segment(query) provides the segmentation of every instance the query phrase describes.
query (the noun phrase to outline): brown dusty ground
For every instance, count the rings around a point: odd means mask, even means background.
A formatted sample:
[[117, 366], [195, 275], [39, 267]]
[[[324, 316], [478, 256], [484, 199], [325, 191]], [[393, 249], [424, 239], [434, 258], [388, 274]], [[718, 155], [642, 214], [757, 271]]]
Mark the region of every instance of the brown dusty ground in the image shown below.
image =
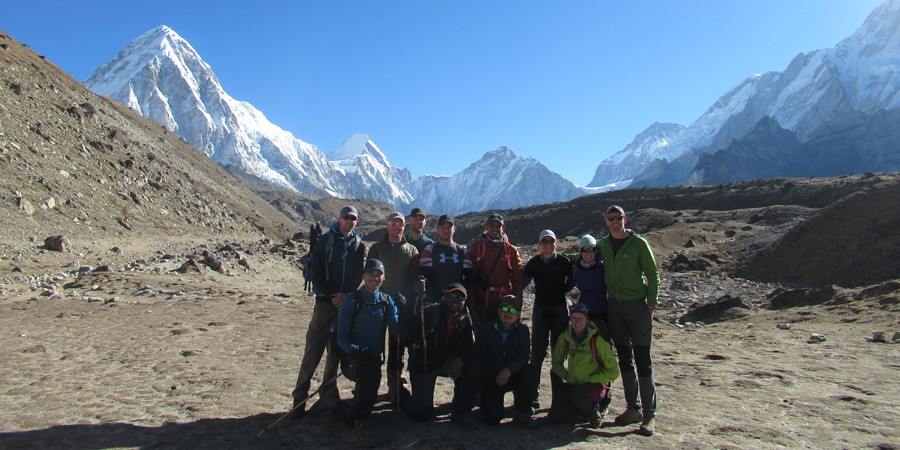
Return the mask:
[[[351, 429], [328, 414], [280, 422], [254, 442], [250, 440], [287, 411], [313, 300], [301, 291], [302, 275], [279, 255], [251, 249], [251, 271], [238, 266], [226, 273], [170, 273], [182, 260], [152, 260], [137, 268], [59, 280], [61, 299], [23, 290], [26, 284], [9, 277], [3, 281], [8, 296], [0, 305], [0, 431], [0, 449], [68, 448], [352, 448]], [[537, 430], [524, 430], [506, 420], [499, 426], [466, 431], [448, 422], [452, 383], [439, 383], [435, 403], [442, 405], [437, 421], [420, 424], [390, 411], [383, 402], [373, 417], [375, 434], [383, 440], [382, 448], [456, 449], [475, 448], [895, 448], [900, 447], [900, 392], [895, 386], [900, 365], [900, 345], [866, 342], [872, 330], [898, 331], [896, 287], [883, 289], [873, 296], [849, 295], [815, 306], [768, 311], [763, 303], [772, 286], [697, 273], [665, 275], [660, 318], [674, 318], [690, 304], [726, 291], [743, 295], [756, 308], [735, 319], [695, 328], [655, 322], [654, 358], [659, 400], [657, 435], [647, 438], [633, 433], [635, 427], [614, 427], [610, 418], [596, 431], [577, 425], [551, 425], [545, 418], [550, 401], [546, 361]], [[22, 256], [33, 264], [63, 267], [70, 255], [33, 252]], [[619, 413], [624, 407], [618, 381], [611, 412]], [[824, 343], [806, 343], [813, 333], [827, 336]], [[342, 397], [349, 398], [350, 383], [341, 379]], [[677, 279], [687, 290], [668, 288]], [[793, 323], [791, 330], [778, 329], [781, 323]]]

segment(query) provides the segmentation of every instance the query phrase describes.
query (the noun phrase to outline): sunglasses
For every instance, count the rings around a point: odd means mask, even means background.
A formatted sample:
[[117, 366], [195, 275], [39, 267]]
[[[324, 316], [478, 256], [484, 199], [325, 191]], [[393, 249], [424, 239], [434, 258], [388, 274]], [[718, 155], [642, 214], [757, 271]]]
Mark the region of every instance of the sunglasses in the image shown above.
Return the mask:
[[466, 297], [461, 295], [457, 293], [451, 293], [447, 295], [449, 295], [451, 300], [456, 303], [461, 303], [465, 301]]
[[556, 241], [552, 239], [544, 239], [540, 241], [541, 244], [546, 245], [551, 245], [555, 243]]
[[588, 248], [583, 248], [580, 250], [582, 254], [583, 253], [595, 253], [595, 248], [591, 247], [586, 247]]
[[501, 311], [505, 313], [516, 314], [519, 312], [519, 309], [515, 307], [507, 306], [501, 306]]
[[355, 222], [357, 221], [357, 217], [351, 215], [347, 215], [342, 218], [346, 221], [350, 221]]
[[625, 218], [623, 216], [619, 215], [615, 216], [607, 216], [606, 220], [612, 222], [621, 221]]
[[571, 315], [572, 312], [580, 312], [587, 313], [589, 312], [589, 308], [585, 305], [581, 304], [574, 304], [569, 307], [569, 311]]
[[404, 223], [392, 222], [391, 223], [390, 221], [389, 226], [394, 227], [404, 227], [405, 225]]

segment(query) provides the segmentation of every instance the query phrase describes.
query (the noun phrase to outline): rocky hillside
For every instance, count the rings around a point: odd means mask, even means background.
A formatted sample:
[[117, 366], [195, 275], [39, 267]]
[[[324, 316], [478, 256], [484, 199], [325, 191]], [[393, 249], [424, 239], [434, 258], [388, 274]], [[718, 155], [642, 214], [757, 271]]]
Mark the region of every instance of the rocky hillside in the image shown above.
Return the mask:
[[65, 234], [71, 238], [92, 239], [105, 236], [139, 239], [151, 236], [228, 235], [281, 238], [292, 235], [297, 227], [290, 219], [239, 183], [204, 154], [158, 125], [141, 117], [119, 103], [94, 94], [42, 56], [0, 31], [0, 190], [2, 194], [2, 236], [7, 239], [42, 238], [48, 234]]
[[[780, 178], [719, 185], [628, 189], [587, 196], [567, 202], [503, 211], [511, 241], [524, 246], [534, 245], [541, 230], [551, 228], [560, 236], [571, 236], [569, 246], [577, 246], [575, 238], [588, 232], [598, 238], [608, 233], [602, 217], [610, 204], [623, 205], [630, 218], [628, 226], [648, 237], [653, 245], [659, 265], [666, 271], [694, 270], [807, 287], [834, 284], [846, 287], [856, 287], [900, 278], [900, 212], [893, 205], [900, 204], [900, 177], [897, 173], [867, 174], [825, 178]], [[482, 230], [486, 212], [458, 217], [457, 241], [472, 242]]]

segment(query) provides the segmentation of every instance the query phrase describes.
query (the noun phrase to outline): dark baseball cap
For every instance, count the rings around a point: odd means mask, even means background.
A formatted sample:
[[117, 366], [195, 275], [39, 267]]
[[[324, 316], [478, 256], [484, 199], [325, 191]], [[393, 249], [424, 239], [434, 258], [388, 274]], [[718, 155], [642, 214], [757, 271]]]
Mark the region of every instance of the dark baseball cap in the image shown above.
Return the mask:
[[505, 305], [519, 307], [519, 302], [518, 298], [514, 295], [508, 294], [510, 295], [507, 295], [503, 296], [498, 306], [499, 307], [501, 307]]
[[459, 283], [451, 283], [445, 293], [460, 292], [465, 299], [467, 296], [467, 292], [465, 288]]
[[424, 209], [420, 207], [417, 207], [412, 209], [411, 214], [410, 212], [409, 217], [420, 215], [426, 218], [427, 218], [427, 215]]
[[504, 220], [502, 215], [494, 213], [496, 214], [490, 214], [486, 222], [487, 223], [489, 223], [493, 221], [499, 221], [503, 226], [504, 224]]
[[341, 209], [339, 218], [340, 217], [344, 217], [348, 215], [351, 215], [359, 219], [359, 215], [356, 208], [355, 207], [351, 205], [347, 205]]
[[611, 205], [606, 211], [607, 216], [610, 212], [617, 211], [624, 217], [625, 217], [625, 212], [623, 208], [617, 205]]
[[443, 214], [445, 215], [441, 215], [438, 221], [437, 225], [440, 225], [445, 222], [449, 222], [454, 225], [455, 225], [454, 218], [453, 216], [448, 214]]
[[368, 259], [365, 266], [365, 273], [368, 273], [373, 270], [380, 270], [384, 275], [385, 269], [383, 264], [380, 260], [376, 259]]

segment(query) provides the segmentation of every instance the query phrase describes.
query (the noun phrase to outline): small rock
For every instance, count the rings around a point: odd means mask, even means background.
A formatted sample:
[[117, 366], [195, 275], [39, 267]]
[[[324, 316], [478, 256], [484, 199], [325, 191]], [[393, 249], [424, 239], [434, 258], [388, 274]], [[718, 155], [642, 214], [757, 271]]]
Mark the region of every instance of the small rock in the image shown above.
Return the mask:
[[895, 332], [892, 337], [891, 339], [892, 341], [896, 341], [900, 340], [900, 332]]
[[790, 330], [792, 325], [789, 323], [785, 323], [781, 324], [779, 324], [776, 326], [780, 329], [785, 330]]
[[885, 343], [886, 339], [884, 335], [886, 333], [883, 331], [873, 331], [872, 334], [871, 342], [878, 342]]
[[184, 356], [193, 356], [198, 355], [202, 353], [202, 350], [195, 348], [191, 348], [193, 349], [184, 349], [181, 351], [181, 355]]
[[824, 335], [818, 334], [815, 334], [811, 335], [807, 342], [810, 343], [815, 343], [824, 342], [826, 341], [826, 337]]

